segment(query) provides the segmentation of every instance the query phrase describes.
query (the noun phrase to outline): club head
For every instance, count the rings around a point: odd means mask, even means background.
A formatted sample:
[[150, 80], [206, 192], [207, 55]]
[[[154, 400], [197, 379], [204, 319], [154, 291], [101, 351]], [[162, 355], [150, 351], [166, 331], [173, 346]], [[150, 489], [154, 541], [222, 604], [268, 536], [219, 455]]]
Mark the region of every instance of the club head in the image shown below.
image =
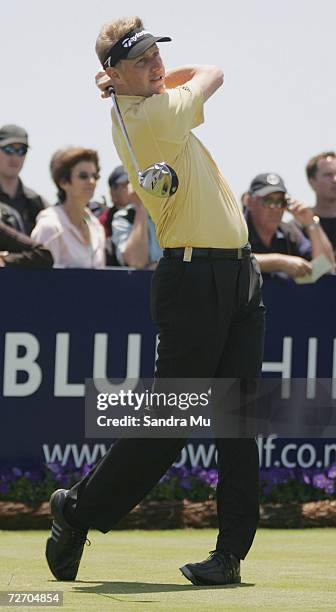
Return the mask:
[[159, 162], [147, 168], [141, 172], [139, 172], [139, 182], [142, 188], [152, 195], [158, 197], [167, 198], [175, 194], [178, 188], [179, 183], [177, 175], [173, 168], [164, 162]]

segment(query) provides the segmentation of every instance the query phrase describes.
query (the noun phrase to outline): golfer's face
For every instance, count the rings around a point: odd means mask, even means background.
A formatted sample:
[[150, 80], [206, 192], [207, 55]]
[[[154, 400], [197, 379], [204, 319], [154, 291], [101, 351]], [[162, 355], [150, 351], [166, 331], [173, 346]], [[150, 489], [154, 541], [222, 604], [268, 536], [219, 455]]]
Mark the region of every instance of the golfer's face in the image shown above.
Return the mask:
[[165, 77], [165, 69], [157, 45], [153, 45], [144, 53], [140, 56], [131, 60], [121, 60], [118, 72], [122, 81], [123, 89], [122, 93], [128, 95], [137, 95], [145, 97], [149, 97], [155, 94], [162, 93], [165, 89], [164, 81]]

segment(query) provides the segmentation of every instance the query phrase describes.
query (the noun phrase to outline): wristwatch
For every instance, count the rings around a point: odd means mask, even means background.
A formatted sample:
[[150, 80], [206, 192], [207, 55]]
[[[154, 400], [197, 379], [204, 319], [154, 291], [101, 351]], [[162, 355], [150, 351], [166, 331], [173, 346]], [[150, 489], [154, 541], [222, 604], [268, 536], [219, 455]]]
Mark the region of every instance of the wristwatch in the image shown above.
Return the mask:
[[320, 220], [319, 216], [315, 215], [313, 217], [313, 221], [311, 224], [304, 226], [304, 229], [309, 230], [314, 230], [319, 226], [320, 222]]

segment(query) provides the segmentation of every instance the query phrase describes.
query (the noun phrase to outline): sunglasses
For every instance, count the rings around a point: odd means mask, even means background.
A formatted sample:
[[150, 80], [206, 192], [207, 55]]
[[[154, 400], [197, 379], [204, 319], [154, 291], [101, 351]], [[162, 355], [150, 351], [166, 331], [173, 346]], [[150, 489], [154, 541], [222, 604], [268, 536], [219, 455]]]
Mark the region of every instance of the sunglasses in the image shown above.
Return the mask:
[[279, 200], [274, 200], [273, 198], [269, 197], [265, 197], [261, 198], [261, 203], [263, 207], [267, 208], [278, 209], [282, 209], [287, 207], [288, 202], [286, 198]]
[[23, 144], [21, 145], [16, 145], [8, 144], [0, 148], [4, 153], [11, 156], [16, 155], [20, 157], [24, 157], [26, 155], [28, 148], [28, 146]]
[[78, 173], [77, 177], [82, 180], [87, 180], [93, 178], [96, 182], [100, 177], [99, 173], [93, 173], [91, 174], [85, 171], [82, 171]]

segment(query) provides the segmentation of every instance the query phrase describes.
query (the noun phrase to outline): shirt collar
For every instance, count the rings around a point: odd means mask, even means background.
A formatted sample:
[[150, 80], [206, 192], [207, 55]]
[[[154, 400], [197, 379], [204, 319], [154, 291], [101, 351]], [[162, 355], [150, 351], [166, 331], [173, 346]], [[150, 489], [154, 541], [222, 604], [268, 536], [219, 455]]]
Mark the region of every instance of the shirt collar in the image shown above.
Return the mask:
[[[261, 239], [253, 222], [252, 216], [247, 208], [244, 214], [247, 225], [249, 231], [250, 241], [252, 244], [256, 244], [265, 245]], [[282, 228], [280, 224], [276, 230], [272, 237], [272, 242], [275, 238], [278, 239], [284, 239], [285, 235]]]
[[[10, 198], [10, 199], [16, 199], [23, 195], [24, 197], [28, 199], [32, 199], [36, 196], [35, 192], [34, 192], [23, 184], [20, 178], [18, 178], [18, 184], [16, 192], [14, 196], [14, 198]], [[3, 195], [9, 198], [7, 193], [3, 190], [2, 186], [0, 184], [0, 198], [2, 194]]]

